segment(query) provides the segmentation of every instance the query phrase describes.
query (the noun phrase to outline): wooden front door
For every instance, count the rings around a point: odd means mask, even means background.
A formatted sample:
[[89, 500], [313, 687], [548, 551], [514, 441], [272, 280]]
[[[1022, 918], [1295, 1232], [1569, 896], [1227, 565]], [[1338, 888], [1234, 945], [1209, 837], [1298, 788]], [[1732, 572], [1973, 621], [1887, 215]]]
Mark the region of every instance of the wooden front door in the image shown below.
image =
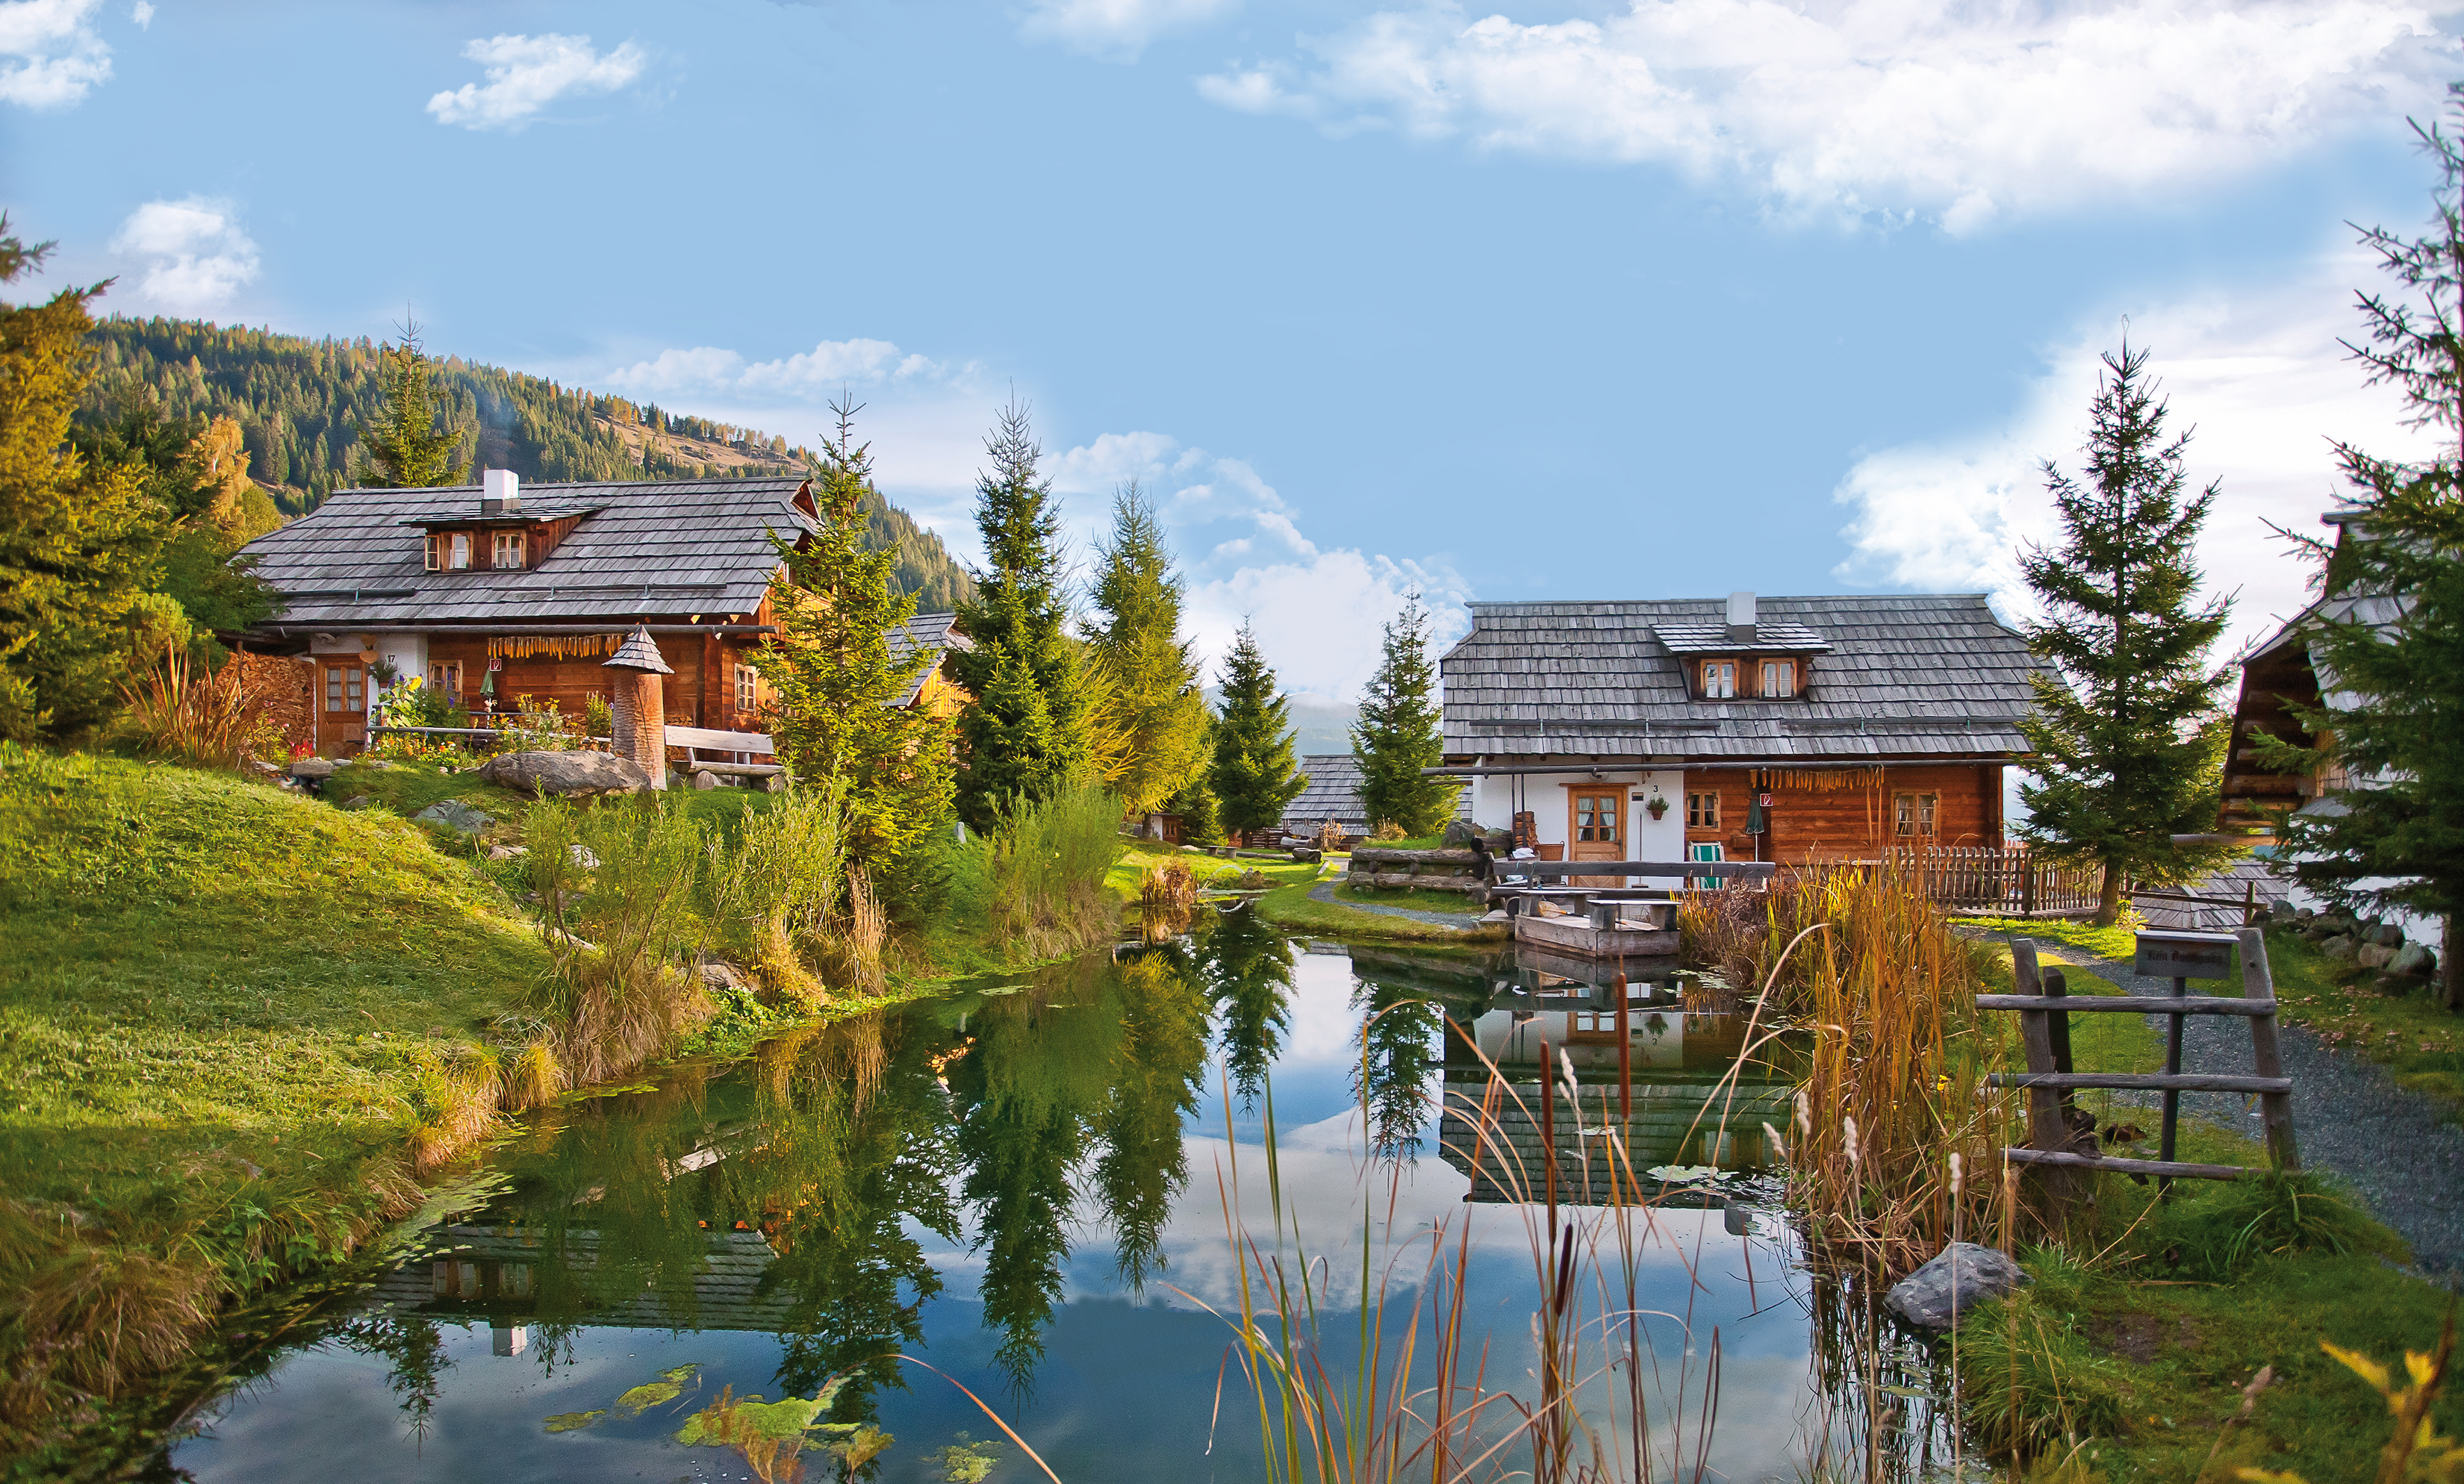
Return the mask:
[[321, 722], [319, 731], [319, 749], [331, 756], [364, 743], [366, 719], [365, 670], [358, 657], [317, 656], [319, 671]]
[[[1622, 826], [1625, 784], [1588, 784], [1570, 787], [1569, 861], [1618, 861], [1624, 859], [1625, 838]], [[1570, 883], [1579, 885], [1614, 886], [1622, 884], [1621, 877], [1573, 877]]]

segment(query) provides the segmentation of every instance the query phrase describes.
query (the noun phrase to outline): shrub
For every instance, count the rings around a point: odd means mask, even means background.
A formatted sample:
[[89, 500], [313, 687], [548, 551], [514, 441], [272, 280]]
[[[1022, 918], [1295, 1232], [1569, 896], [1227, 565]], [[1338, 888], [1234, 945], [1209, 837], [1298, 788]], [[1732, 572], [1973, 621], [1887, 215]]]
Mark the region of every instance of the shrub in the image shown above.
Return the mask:
[[117, 726], [142, 753], [192, 767], [239, 771], [253, 761], [278, 759], [284, 751], [280, 729], [267, 716], [267, 695], [247, 686], [242, 666], [227, 662], [219, 671], [190, 659], [185, 645], [167, 644], [161, 664], [121, 687], [124, 709]]
[[708, 1000], [684, 964], [699, 949], [702, 922], [695, 908], [704, 854], [703, 831], [685, 813], [681, 800], [663, 799], [649, 807], [594, 804], [581, 809], [541, 798], [525, 813], [526, 859], [555, 966], [540, 993], [558, 1059], [572, 1080], [584, 1085], [625, 1074], [665, 1051], [678, 1034], [708, 1015]]
[[1115, 826], [1122, 814], [1116, 798], [1098, 786], [1080, 784], [1042, 800], [1013, 799], [1001, 813], [998, 831], [984, 839], [982, 849], [988, 881], [991, 926], [1006, 952], [1040, 960], [1082, 950], [1111, 936], [1116, 906], [1103, 880], [1122, 849]]
[[720, 942], [760, 974], [766, 987], [794, 1003], [811, 1007], [826, 997], [825, 987], [812, 971], [813, 956], [825, 949], [847, 884], [844, 822], [835, 788], [810, 784], [782, 797], [772, 810], [745, 817], [733, 852], [717, 840], [706, 846], [712, 870], [714, 911]]

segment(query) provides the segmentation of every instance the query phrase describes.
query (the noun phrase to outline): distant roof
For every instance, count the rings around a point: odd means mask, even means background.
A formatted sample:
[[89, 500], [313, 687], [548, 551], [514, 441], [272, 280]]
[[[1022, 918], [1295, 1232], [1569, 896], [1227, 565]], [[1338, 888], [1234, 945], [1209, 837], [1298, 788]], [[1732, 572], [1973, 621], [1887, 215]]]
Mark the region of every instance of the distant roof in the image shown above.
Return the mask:
[[893, 656], [903, 656], [918, 645], [934, 650], [935, 660], [920, 670], [897, 704], [903, 707], [913, 703], [937, 666], [939, 654], [951, 648], [972, 650], [975, 646], [972, 641], [957, 628], [957, 615], [953, 613], [918, 613], [888, 636]]
[[270, 622], [288, 626], [417, 622], [630, 622], [647, 618], [749, 619], [759, 608], [778, 561], [770, 533], [792, 538], [816, 527], [795, 502], [806, 480], [784, 478], [525, 484], [519, 518], [540, 522], [579, 514], [579, 522], [537, 566], [517, 571], [426, 572], [424, 523], [459, 519], [501, 525], [506, 517], [482, 514], [478, 487], [338, 491], [310, 513], [242, 549], [288, 601]]
[[1357, 760], [1351, 753], [1332, 754], [1310, 754], [1300, 757], [1297, 769], [1309, 778], [1307, 789], [1286, 807], [1280, 825], [1287, 831], [1310, 832], [1329, 818], [1366, 833], [1367, 812], [1359, 795], [1360, 772]]
[[[1441, 660], [1445, 753], [1456, 763], [1479, 756], [1541, 758], [1840, 759], [1932, 756], [1992, 758], [2028, 751], [2015, 724], [2034, 708], [2031, 677], [2044, 670], [2018, 634], [1999, 622], [1982, 594], [1757, 598], [1758, 636], [1750, 644], [1726, 638], [1724, 599], [1471, 603], [1473, 629]], [[1708, 651], [1808, 653], [1804, 696], [1792, 700], [1695, 701], [1688, 693], [1677, 655]], [[1723, 636], [1706, 648], [1706, 631]]]

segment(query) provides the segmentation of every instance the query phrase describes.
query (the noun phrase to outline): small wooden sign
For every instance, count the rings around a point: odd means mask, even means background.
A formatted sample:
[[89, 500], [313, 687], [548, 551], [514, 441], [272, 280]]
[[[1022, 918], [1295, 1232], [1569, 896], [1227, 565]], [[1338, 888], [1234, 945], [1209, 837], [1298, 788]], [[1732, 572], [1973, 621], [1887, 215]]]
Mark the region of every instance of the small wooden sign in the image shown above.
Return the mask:
[[2223, 979], [2230, 976], [2233, 956], [2239, 941], [2232, 934], [2190, 931], [2144, 931], [2136, 934], [2135, 973], [2158, 979]]

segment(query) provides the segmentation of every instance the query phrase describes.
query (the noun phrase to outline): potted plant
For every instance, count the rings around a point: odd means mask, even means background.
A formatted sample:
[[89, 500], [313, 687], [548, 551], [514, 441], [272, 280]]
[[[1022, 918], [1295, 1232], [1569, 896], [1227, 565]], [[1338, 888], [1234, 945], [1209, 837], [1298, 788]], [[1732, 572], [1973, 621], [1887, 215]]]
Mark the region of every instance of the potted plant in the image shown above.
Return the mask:
[[1645, 810], [1655, 821], [1662, 819], [1670, 807], [1669, 802], [1656, 786], [1653, 794], [1645, 804]]

